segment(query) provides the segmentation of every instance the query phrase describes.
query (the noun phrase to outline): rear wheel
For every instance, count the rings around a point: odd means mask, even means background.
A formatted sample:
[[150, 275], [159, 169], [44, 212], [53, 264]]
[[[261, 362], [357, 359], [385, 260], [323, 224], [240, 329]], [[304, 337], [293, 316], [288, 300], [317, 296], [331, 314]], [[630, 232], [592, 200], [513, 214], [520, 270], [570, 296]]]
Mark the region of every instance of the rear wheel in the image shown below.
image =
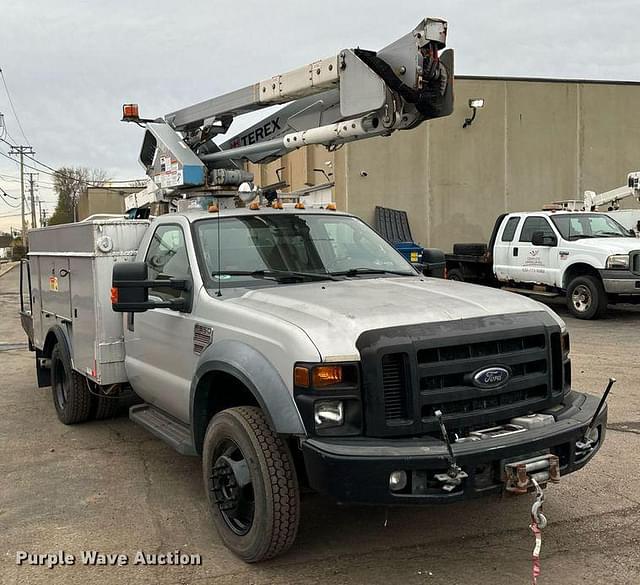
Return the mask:
[[608, 299], [602, 283], [598, 278], [590, 275], [585, 275], [574, 278], [569, 284], [567, 291], [567, 303], [569, 311], [576, 317], [580, 319], [597, 319], [605, 314], [607, 307]]
[[118, 410], [119, 404], [119, 390], [117, 389], [108, 394], [101, 394], [97, 388], [93, 397], [94, 403], [94, 418], [97, 420], [101, 420], [111, 418], [115, 416]]
[[59, 420], [65, 424], [72, 424], [89, 420], [91, 413], [91, 396], [88, 390], [85, 378], [73, 370], [69, 353], [65, 345], [59, 343], [54, 346], [51, 357], [51, 384], [53, 401]]
[[299, 489], [292, 456], [286, 443], [271, 430], [262, 412], [257, 407], [238, 407], [222, 411], [211, 420], [204, 439], [203, 458], [203, 472], [206, 490], [214, 522], [221, 538], [227, 547], [246, 562], [256, 562], [274, 557], [288, 550], [295, 540], [299, 521]]
[[457, 281], [464, 282], [464, 277], [461, 270], [457, 269], [447, 270], [447, 279]]

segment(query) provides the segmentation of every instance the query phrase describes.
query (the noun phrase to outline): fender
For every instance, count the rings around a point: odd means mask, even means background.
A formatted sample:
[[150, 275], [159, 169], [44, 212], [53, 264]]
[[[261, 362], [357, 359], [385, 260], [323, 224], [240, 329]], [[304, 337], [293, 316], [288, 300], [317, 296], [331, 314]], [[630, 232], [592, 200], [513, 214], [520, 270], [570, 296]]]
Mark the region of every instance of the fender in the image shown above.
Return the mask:
[[65, 345], [70, 356], [72, 356], [71, 349], [71, 345], [68, 332], [58, 324], [51, 327], [47, 332], [42, 350], [36, 348], [35, 356], [36, 358], [36, 365], [37, 383], [39, 388], [51, 386], [51, 376], [49, 367], [41, 367], [40, 358], [50, 358], [54, 345], [58, 343]]
[[198, 430], [199, 423], [197, 419], [198, 399], [196, 395], [200, 381], [205, 374], [215, 371], [227, 373], [238, 379], [252, 394], [264, 412], [271, 427], [279, 434], [296, 435], [307, 435], [291, 393], [277, 371], [264, 355], [250, 346], [240, 341], [231, 340], [216, 343], [205, 350], [198, 363], [190, 391], [190, 420], [194, 444], [197, 445], [204, 434], [204, 430]]

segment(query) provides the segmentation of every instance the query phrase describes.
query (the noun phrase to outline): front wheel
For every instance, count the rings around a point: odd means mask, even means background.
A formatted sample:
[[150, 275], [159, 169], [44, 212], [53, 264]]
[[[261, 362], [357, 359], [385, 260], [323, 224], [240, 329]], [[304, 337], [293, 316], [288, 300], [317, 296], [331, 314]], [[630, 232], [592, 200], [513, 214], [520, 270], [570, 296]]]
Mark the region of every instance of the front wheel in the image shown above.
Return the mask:
[[588, 275], [575, 277], [569, 284], [567, 291], [567, 303], [569, 311], [576, 317], [580, 319], [597, 319], [605, 314], [607, 307], [608, 299], [602, 283], [598, 278]]
[[293, 543], [297, 534], [300, 507], [298, 482], [291, 453], [286, 443], [269, 426], [264, 414], [257, 407], [237, 407], [220, 412], [210, 422], [205, 436], [203, 450], [203, 471], [205, 486], [215, 526], [221, 538], [227, 547], [246, 562], [256, 562], [274, 557], [288, 550]]
[[450, 280], [464, 282], [464, 277], [462, 271], [458, 269], [452, 269], [447, 272], [447, 279]]

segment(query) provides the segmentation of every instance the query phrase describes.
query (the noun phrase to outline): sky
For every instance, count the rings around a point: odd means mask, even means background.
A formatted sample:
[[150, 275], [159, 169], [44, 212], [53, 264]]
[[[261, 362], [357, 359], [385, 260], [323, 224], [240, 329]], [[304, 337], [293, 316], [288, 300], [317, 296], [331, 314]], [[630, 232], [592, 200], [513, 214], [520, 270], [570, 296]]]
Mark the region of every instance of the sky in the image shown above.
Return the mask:
[[[20, 144], [30, 144], [36, 152], [35, 158], [53, 168], [64, 165], [103, 168], [111, 179], [122, 180], [144, 177], [142, 168], [137, 161], [143, 132], [138, 126], [120, 122], [122, 103], [139, 102], [142, 116], [155, 118], [179, 108], [233, 90], [355, 46], [375, 50], [410, 31], [424, 16], [444, 17], [449, 23], [448, 45], [456, 50], [456, 73], [466, 75], [551, 77], [640, 81], [640, 35], [636, 34], [640, 15], [638, 0], [434, 0], [430, 1], [332, 0], [307, 1], [297, 0], [186, 0], [180, 3], [173, 0], [0, 0], [0, 64], [26, 138], [21, 133], [4, 88], [0, 83], [0, 109], [11, 137]], [[0, 187], [14, 197], [20, 193], [18, 165], [0, 155]], [[0, 196], [0, 230], [19, 223], [14, 199]], [[38, 196], [50, 211], [56, 206], [51, 176], [40, 172]], [[257, 119], [234, 121], [231, 134]], [[0, 154], [6, 154], [10, 147], [0, 142]]]

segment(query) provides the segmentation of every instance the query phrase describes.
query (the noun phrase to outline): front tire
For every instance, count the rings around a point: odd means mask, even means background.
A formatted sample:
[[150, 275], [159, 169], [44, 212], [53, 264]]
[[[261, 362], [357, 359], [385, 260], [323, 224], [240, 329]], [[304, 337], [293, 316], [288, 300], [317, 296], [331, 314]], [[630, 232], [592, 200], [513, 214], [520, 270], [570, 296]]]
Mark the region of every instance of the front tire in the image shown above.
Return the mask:
[[448, 271], [447, 272], [447, 279], [455, 281], [464, 282], [464, 277], [462, 271], [458, 269], [452, 269]]
[[205, 436], [203, 450], [203, 473], [205, 486], [215, 526], [222, 540], [229, 549], [246, 562], [252, 563], [271, 558], [283, 553], [291, 547], [297, 534], [300, 507], [298, 483], [292, 456], [286, 443], [269, 426], [264, 414], [257, 407], [237, 407], [220, 412], [210, 422]]
[[51, 357], [51, 384], [53, 401], [59, 420], [66, 425], [87, 421], [91, 415], [91, 395], [88, 390], [86, 379], [72, 368], [70, 355], [65, 345], [57, 343], [53, 349]]
[[585, 275], [574, 278], [569, 284], [567, 291], [567, 303], [569, 311], [577, 318], [582, 319], [597, 319], [603, 316], [607, 309], [608, 298], [601, 281], [596, 277], [589, 275]]

